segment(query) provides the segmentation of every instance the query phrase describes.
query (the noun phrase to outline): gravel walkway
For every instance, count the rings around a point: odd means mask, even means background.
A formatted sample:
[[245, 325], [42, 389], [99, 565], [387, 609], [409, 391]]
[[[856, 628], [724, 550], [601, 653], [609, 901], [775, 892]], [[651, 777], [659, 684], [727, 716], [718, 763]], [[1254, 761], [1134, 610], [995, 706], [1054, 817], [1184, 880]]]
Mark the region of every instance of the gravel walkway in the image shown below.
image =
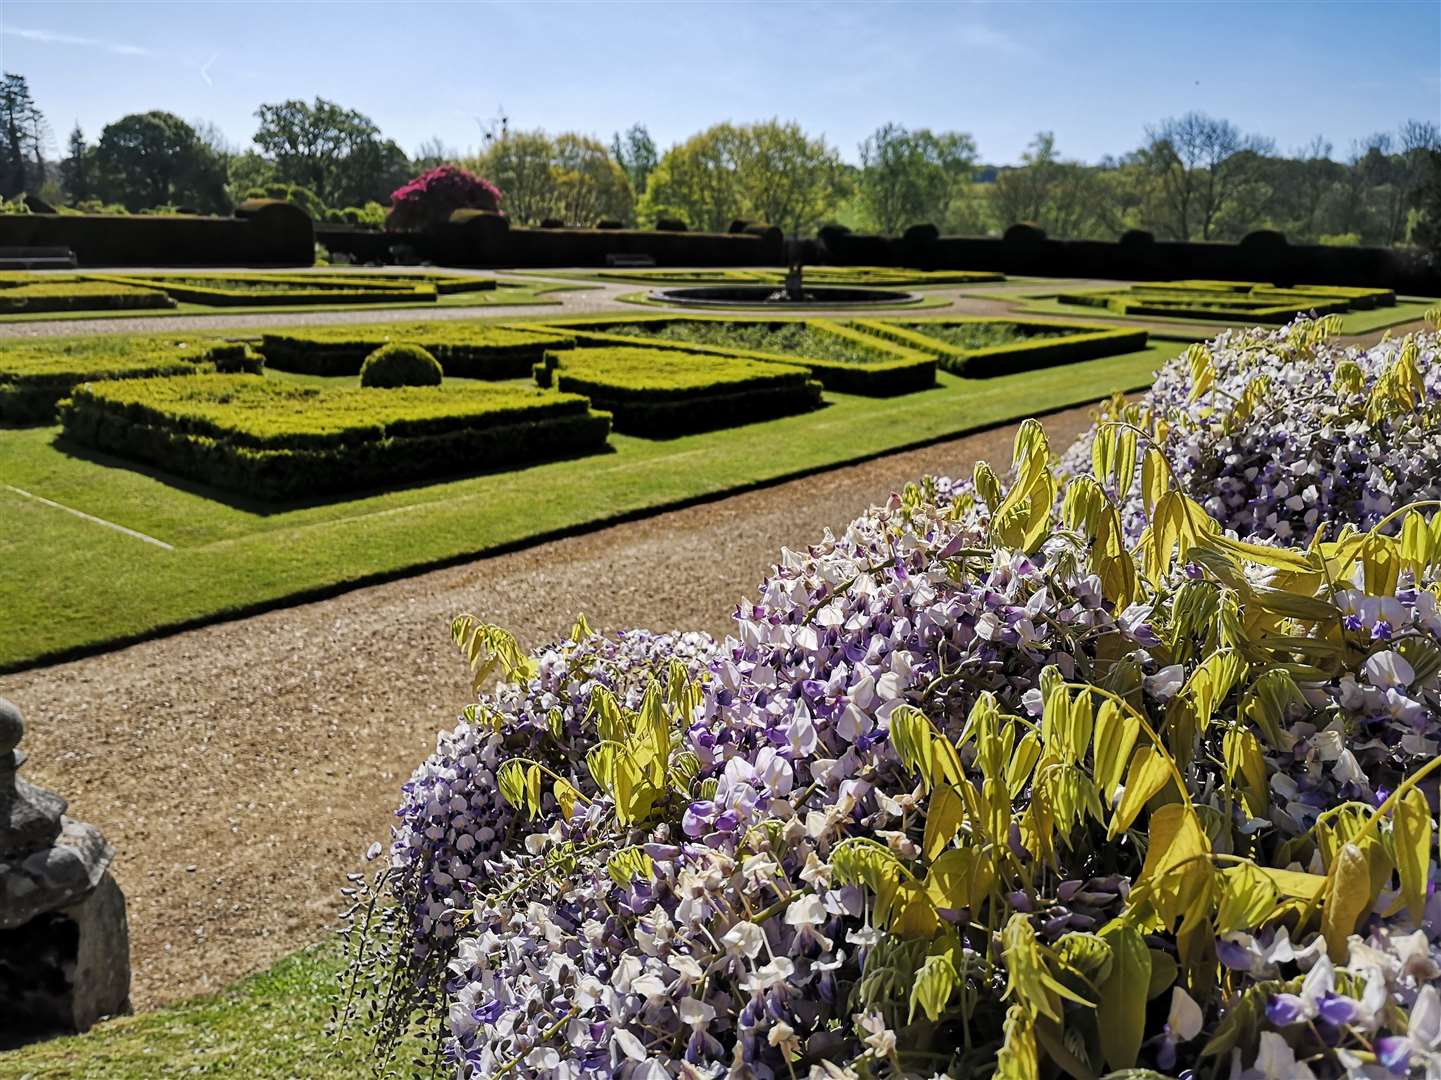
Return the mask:
[[[783, 545], [802, 547], [927, 471], [969, 474], [976, 458], [1008, 462], [1015, 427], [1005, 427], [688, 509], [275, 612], [159, 639], [110, 654], [0, 678], [0, 694], [17, 702], [29, 719], [27, 777], [66, 795], [73, 815], [101, 827], [118, 850], [116, 873], [129, 901], [136, 1006], [142, 1009], [220, 987], [320, 938], [339, 907], [338, 889], [370, 840], [383, 836], [400, 786], [470, 696], [466, 669], [448, 639], [448, 619], [466, 610], [512, 629], [530, 644], [564, 633], [579, 610], [597, 626], [727, 630], [733, 605], [764, 576]], [[1054, 445], [1065, 446], [1088, 422], [1087, 408], [1075, 408], [1045, 420]]]

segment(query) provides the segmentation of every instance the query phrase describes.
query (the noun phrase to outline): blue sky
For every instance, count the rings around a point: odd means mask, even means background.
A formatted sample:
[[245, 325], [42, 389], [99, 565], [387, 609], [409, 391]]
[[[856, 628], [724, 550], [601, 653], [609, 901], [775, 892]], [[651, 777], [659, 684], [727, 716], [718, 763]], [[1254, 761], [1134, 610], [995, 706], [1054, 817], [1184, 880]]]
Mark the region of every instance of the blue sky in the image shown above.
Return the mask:
[[986, 162], [1015, 162], [1036, 130], [1054, 130], [1062, 154], [1087, 160], [1137, 147], [1147, 124], [1194, 109], [1229, 118], [1245, 130], [1273, 137], [1284, 152], [1322, 133], [1343, 157], [1354, 140], [1412, 118], [1441, 122], [1441, 0], [1310, 3], [838, 3], [438, 3], [88, 2], [0, 0], [0, 57], [4, 70], [24, 74], [60, 142], [77, 120], [93, 140], [104, 124], [128, 112], [157, 108], [215, 123], [235, 145], [249, 145], [258, 103], [319, 95], [361, 110], [409, 152], [430, 136], [462, 149], [478, 143], [478, 123], [505, 109], [514, 126], [600, 135], [643, 121], [662, 148], [718, 120], [794, 119], [854, 160], [858, 141], [885, 121], [972, 133]]

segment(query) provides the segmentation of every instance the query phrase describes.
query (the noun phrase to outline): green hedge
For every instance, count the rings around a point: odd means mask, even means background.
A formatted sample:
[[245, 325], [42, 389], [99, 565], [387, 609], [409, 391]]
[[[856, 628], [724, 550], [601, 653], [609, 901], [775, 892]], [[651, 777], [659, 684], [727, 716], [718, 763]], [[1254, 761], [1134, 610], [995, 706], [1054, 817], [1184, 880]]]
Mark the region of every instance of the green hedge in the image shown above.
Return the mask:
[[6, 344], [0, 351], [0, 422], [11, 424], [46, 424], [54, 420], [56, 404], [81, 383], [94, 380], [124, 379], [192, 373], [198, 364], [212, 359], [213, 352], [237, 348], [218, 343], [110, 336], [39, 339]]
[[858, 363], [785, 353], [736, 348], [667, 338], [610, 332], [618, 325], [661, 328], [686, 324], [778, 325], [788, 320], [778, 320], [714, 317], [639, 316], [631, 319], [599, 318], [568, 320], [549, 320], [543, 325], [572, 335], [581, 342], [668, 349], [806, 367], [826, 390], [868, 396], [893, 396], [930, 388], [935, 385], [936, 357], [905, 345], [859, 333], [829, 319], [803, 320], [810, 331], [832, 335], [860, 345], [875, 354], [874, 362]]
[[645, 436], [682, 434], [742, 424], [808, 410], [820, 403], [821, 384], [809, 378], [806, 367], [710, 353], [695, 353], [639, 347], [585, 348], [547, 352], [535, 371], [537, 382], [570, 393], [584, 394], [599, 408], [613, 414], [616, 431]]
[[[874, 319], [852, 320], [850, 325], [864, 331], [898, 341], [914, 349], [930, 352], [944, 368], [956, 374], [971, 377], [986, 377], [1054, 366], [1137, 351], [1146, 347], [1147, 331], [1086, 325], [1068, 325], [1010, 319], [952, 318], [895, 321]], [[1035, 339], [973, 349], [961, 348], [924, 333], [927, 325], [1000, 324], [1035, 334]]]
[[[198, 279], [175, 279], [158, 275], [153, 277], [134, 277], [115, 275], [92, 275], [93, 280], [162, 290], [173, 300], [210, 306], [282, 306], [319, 304], [434, 303], [438, 295], [434, 286], [428, 283], [408, 286], [380, 282], [367, 287], [361, 282], [336, 284], [299, 277], [288, 279], [249, 279], [250, 283], [272, 285], [276, 287], [261, 289], [230, 288], [192, 283]], [[240, 283], [242, 279], [230, 279]]]
[[[806, 266], [803, 275], [812, 282], [835, 286], [844, 285], [906, 287], [971, 284], [1004, 281], [1006, 277], [1000, 273], [973, 271], [928, 271], [899, 268], [856, 266]], [[755, 283], [780, 285], [784, 282], [786, 271], [778, 269], [738, 269], [688, 270], [644, 269], [600, 271], [596, 276], [603, 279], [644, 283], [671, 284], [704, 284]]]
[[1300, 315], [1314, 313], [1322, 315], [1394, 305], [1396, 296], [1390, 289], [1300, 285], [1288, 288], [1253, 282], [1224, 282], [1200, 279], [1141, 283], [1122, 289], [1107, 289], [1060, 293], [1055, 299], [1061, 303], [1102, 308], [1122, 316], [1157, 316], [1221, 321], [1278, 324], [1288, 322]]
[[68, 311], [174, 308], [177, 304], [165, 293], [154, 289], [107, 282], [78, 281], [30, 283], [0, 287], [0, 314], [16, 314]]
[[543, 329], [515, 328], [485, 323], [439, 322], [411, 324], [405, 323], [310, 328], [302, 332], [263, 334], [259, 347], [269, 366], [281, 370], [316, 375], [337, 376], [358, 374], [366, 357], [382, 345], [397, 343], [417, 345], [436, 357], [447, 377], [492, 379], [525, 378], [547, 349], [572, 344], [574, 339], [566, 334]]
[[380, 390], [302, 386], [243, 375], [191, 375], [84, 384], [59, 406], [66, 438], [205, 483], [264, 499], [292, 499], [418, 479], [435, 479], [595, 450], [607, 441], [610, 416], [592, 410], [584, 397], [515, 387], [411, 388]]

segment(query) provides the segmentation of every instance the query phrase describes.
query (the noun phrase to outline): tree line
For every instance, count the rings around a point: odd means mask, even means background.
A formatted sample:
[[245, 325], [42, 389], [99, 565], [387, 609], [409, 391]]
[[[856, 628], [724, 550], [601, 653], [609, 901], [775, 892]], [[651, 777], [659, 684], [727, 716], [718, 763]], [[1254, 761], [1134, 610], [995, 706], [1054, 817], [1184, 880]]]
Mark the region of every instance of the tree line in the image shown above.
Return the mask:
[[734, 220], [759, 221], [804, 234], [828, 223], [893, 235], [916, 223], [932, 223], [946, 233], [997, 234], [1016, 221], [1034, 224], [1059, 238], [1110, 239], [1129, 229], [1146, 229], [1162, 239], [1231, 241], [1262, 227], [1279, 230], [1294, 242], [1392, 245], [1427, 242], [1441, 230], [1441, 133], [1435, 123], [1412, 120], [1362, 139], [1341, 153], [1321, 136], [1286, 154], [1263, 135], [1244, 132], [1229, 121], [1194, 112], [1147, 127], [1137, 148], [1094, 165], [1067, 159], [1050, 131], [1036, 134], [1017, 166], [987, 165], [970, 134], [885, 124], [858, 145], [858, 164], [843, 160], [837, 148], [792, 122], [718, 123], [661, 152], [642, 123], [615, 134], [608, 144], [586, 134], [512, 130], [507, 119], [492, 124], [478, 148], [465, 153], [432, 139], [409, 156], [366, 115], [321, 98], [260, 104], [252, 146], [232, 147], [214, 126], [158, 110], [125, 116], [104, 127], [93, 142], [77, 126], [52, 157], [53, 136], [22, 75], [6, 74], [0, 82], [0, 197], [38, 196], [38, 202], [82, 210], [226, 212], [243, 198], [261, 195], [291, 199], [317, 218], [381, 226], [390, 193], [414, 175], [440, 164], [456, 163], [491, 180], [504, 193], [503, 210], [519, 223], [648, 225], [671, 219], [694, 229], [725, 230]]

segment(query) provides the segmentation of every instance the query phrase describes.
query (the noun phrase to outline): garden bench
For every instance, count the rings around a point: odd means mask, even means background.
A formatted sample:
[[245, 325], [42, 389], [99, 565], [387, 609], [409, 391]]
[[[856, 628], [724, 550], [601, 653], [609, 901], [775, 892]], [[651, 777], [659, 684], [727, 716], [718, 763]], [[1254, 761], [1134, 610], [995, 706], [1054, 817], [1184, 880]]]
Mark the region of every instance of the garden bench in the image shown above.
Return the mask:
[[72, 269], [77, 266], [77, 260], [72, 250], [65, 247], [18, 247], [0, 247], [0, 269], [28, 269], [55, 268]]
[[605, 255], [605, 263], [608, 268], [651, 268], [657, 266], [654, 256], [642, 254], [613, 254]]

